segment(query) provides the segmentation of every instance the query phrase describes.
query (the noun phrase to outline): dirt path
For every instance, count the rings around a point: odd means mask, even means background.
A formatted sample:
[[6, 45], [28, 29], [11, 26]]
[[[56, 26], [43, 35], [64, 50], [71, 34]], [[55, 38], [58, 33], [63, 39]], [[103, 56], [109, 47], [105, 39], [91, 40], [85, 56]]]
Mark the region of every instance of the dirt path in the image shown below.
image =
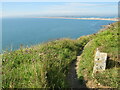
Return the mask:
[[[79, 81], [77, 77], [76, 68], [76, 64], [80, 56], [78, 56], [76, 61], [75, 59], [71, 64], [68, 72], [69, 72], [67, 76], [67, 80], [68, 82], [69, 88], [79, 88], [77, 89], [82, 88], [86, 89], [84, 90], [89, 90], [89, 88], [111, 88], [107, 86], [103, 86], [99, 84], [101, 83], [97, 84], [96, 85], [95, 80], [90, 80], [86, 82], [86, 80], [84, 80], [84, 77], [82, 81]], [[87, 88], [87, 86], [88, 86], [88, 87]]]
[[[77, 77], [76, 71], [75, 67], [76, 69], [76, 61], [78, 60], [76, 60], [72, 62], [70, 67], [69, 72], [67, 76], [67, 78], [68, 84], [70, 88], [87, 88], [85, 84], [82, 84], [81, 86], [81, 84]], [[84, 81], [83, 80], [83, 82], [84, 82]]]

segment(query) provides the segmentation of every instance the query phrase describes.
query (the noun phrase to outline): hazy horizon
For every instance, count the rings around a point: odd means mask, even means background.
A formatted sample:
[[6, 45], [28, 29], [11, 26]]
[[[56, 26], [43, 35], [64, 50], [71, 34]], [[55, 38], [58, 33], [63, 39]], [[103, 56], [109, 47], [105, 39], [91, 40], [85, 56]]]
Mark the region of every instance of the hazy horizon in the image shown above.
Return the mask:
[[70, 2], [4, 2], [2, 5], [3, 10], [2, 12], [2, 16], [3, 18], [12, 17], [33, 17], [50, 16], [82, 16], [80, 17], [85, 16], [107, 16], [105, 17], [110, 16], [117, 17], [118, 9], [118, 3], [116, 2], [80, 2], [76, 3]]

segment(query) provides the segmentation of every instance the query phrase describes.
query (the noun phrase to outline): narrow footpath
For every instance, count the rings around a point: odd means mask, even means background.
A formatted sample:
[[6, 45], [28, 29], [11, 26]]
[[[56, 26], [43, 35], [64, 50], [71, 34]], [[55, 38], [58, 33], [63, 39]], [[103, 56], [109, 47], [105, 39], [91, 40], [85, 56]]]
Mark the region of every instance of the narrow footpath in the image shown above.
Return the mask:
[[71, 64], [70, 69], [69, 67], [69, 72], [67, 76], [67, 80], [68, 82], [69, 88], [87, 88], [85, 84], [85, 83], [84, 79], [82, 83], [78, 80], [76, 72], [76, 64], [77, 60], [74, 60]]

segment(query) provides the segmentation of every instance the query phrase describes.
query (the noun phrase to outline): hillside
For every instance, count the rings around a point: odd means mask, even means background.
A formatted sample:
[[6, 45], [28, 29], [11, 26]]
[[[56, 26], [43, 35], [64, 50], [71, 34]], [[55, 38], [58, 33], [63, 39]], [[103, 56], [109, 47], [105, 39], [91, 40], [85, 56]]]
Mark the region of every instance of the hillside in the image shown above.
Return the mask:
[[[119, 58], [120, 52], [118, 55], [118, 49], [119, 45], [118, 40], [119, 33], [118, 31], [120, 28], [118, 27], [118, 23], [113, 23], [115, 24], [112, 24], [104, 30], [99, 31], [93, 39], [87, 43], [87, 44], [84, 48], [83, 52], [80, 56], [78, 60], [77, 67], [77, 74], [80, 81], [82, 82], [83, 77], [86, 81], [86, 85], [90, 88], [92, 87], [95, 88], [118, 88], [120, 80], [119, 73], [120, 67], [120, 63]], [[92, 74], [93, 72], [94, 60], [96, 49], [96, 48], [100, 48], [98, 49], [102, 52], [104, 52], [108, 54], [108, 56], [106, 70], [104, 72], [100, 72], [96, 73], [93, 75]]]
[[[25, 48], [21, 47], [19, 50], [8, 52], [7, 50], [2, 56], [2, 81], [2, 87], [5, 88], [68, 88], [69, 86], [68, 82], [66, 78], [69, 71], [70, 66], [73, 61], [76, 60], [78, 55], [80, 55], [80, 58], [77, 63], [77, 73], [79, 81], [83, 84], [83, 78], [87, 81], [96, 80], [96, 81], [104, 86], [114, 87], [118, 87], [119, 78], [118, 75], [118, 70], [120, 70], [120, 67], [118, 59], [118, 36], [119, 34], [117, 30], [118, 30], [118, 25], [119, 24], [116, 23], [112, 24], [104, 30], [98, 32], [98, 33], [86, 36], [81, 37], [76, 40], [66, 39], [62, 39], [49, 42], [34, 46], [32, 46], [29, 48]], [[107, 68], [105, 72], [97, 74], [93, 77], [92, 78], [92, 73], [93, 65], [94, 55], [96, 48], [100, 48], [100, 52], [101, 51], [108, 53], [109, 57], [108, 61]], [[91, 87], [90, 86], [86, 82], [87, 87]], [[82, 52], [81, 56], [80, 52]]]
[[4, 53], [2, 62], [3, 68], [2, 67], [3, 75], [3, 87], [6, 88], [10, 87], [11, 88], [25, 87], [26, 88], [44, 88], [51, 87], [49, 88], [60, 87], [67, 87], [66, 76], [70, 63], [77, 58], [77, 54], [81, 51], [83, 46], [89, 41], [87, 40], [89, 39], [85, 38], [81, 41], [77, 40], [63, 39], [50, 42], [39, 45], [33, 46], [29, 48], [20, 48], [20, 49], [15, 51], [9, 52]]

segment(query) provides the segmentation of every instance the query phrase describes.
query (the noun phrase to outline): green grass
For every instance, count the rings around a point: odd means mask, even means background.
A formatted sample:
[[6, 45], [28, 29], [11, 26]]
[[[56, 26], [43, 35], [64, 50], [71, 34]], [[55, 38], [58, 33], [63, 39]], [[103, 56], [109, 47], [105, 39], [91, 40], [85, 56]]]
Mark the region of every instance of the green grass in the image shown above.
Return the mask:
[[3, 88], [56, 88], [54, 87], [61, 88], [68, 87], [66, 79], [66, 76], [71, 62], [76, 59], [77, 56], [84, 46], [90, 39], [88, 39], [90, 36], [86, 37], [83, 37], [77, 40], [63, 39], [58, 40], [30, 47], [31, 48], [21, 48], [18, 50], [10, 52], [7, 52], [3, 54], [2, 61], [3, 69], [2, 67], [3, 75], [3, 80], [2, 85], [3, 83]]
[[[62, 39], [49, 42], [33, 46], [29, 48], [22, 48], [22, 46], [19, 50], [8, 52], [7, 50], [2, 56], [2, 87], [5, 88], [68, 88], [68, 82], [66, 78], [71, 62], [76, 59], [78, 54], [79, 55], [81, 51], [82, 53], [81, 58], [79, 64], [78, 63], [77, 74], [80, 81], [82, 80], [80, 79], [86, 78], [89, 80], [96, 79], [101, 84], [105, 86], [116, 87], [118, 87], [119, 78], [118, 75], [118, 70], [120, 70], [118, 58], [118, 31], [117, 23], [113, 24], [111, 27], [106, 30], [100, 32], [92, 35], [84, 36], [81, 37], [76, 40], [66, 39]], [[96, 48], [100, 48], [100, 51], [108, 53], [109, 58], [107, 62], [107, 69], [102, 73], [98, 73], [94, 75], [94, 78], [92, 77], [94, 57]]]
[[[113, 23], [115, 24], [112, 24], [110, 28], [107, 28], [107, 29], [96, 34], [96, 36], [85, 46], [78, 65], [77, 72], [78, 77], [81, 81], [81, 78], [79, 77], [83, 77], [85, 78], [89, 81], [90, 80], [96, 79], [98, 83], [99, 83], [104, 86], [115, 87], [115, 88], [119, 86], [120, 78], [118, 72], [119, 69], [120, 71], [120, 67], [119, 63], [120, 63], [118, 60], [118, 38], [119, 32], [118, 34], [118, 29], [120, 29], [120, 27], [118, 27], [118, 23]], [[100, 48], [98, 49], [102, 52], [106, 52], [108, 55], [107, 66], [105, 71], [100, 73], [100, 72], [95, 74], [94, 77], [92, 76], [94, 63], [94, 57], [96, 49], [96, 48]]]
[[0, 55], [0, 88], [2, 88], [2, 73], [1, 75], [2, 71], [2, 55]]

